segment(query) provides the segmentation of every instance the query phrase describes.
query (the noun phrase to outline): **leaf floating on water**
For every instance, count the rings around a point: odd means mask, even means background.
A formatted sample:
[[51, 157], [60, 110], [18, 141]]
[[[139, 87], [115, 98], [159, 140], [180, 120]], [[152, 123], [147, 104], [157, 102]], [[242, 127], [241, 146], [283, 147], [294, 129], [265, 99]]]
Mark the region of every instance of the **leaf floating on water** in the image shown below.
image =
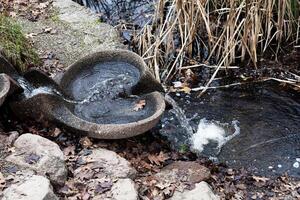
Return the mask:
[[190, 94], [191, 90], [191, 88], [186, 86], [184, 87], [179, 91], [186, 93], [186, 94]]
[[133, 110], [136, 111], [142, 110], [145, 106], [146, 104], [146, 100], [139, 100], [134, 106]]

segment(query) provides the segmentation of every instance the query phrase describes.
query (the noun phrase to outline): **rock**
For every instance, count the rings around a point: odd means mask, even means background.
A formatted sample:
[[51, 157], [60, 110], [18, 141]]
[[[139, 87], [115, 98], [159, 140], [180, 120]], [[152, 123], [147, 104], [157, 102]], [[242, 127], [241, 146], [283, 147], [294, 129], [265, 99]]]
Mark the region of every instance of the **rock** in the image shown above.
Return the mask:
[[40, 19], [36, 22], [32, 22], [23, 18], [19, 17], [18, 21], [21, 25], [23, 30], [26, 34], [43, 32], [44, 27], [48, 27], [57, 32], [54, 34], [47, 33], [39, 34], [32, 39], [36, 48], [45, 52], [53, 52], [56, 58], [66, 67], [73, 63], [78, 59], [93, 52], [110, 49], [125, 48], [120, 41], [118, 31], [108, 24], [102, 23], [99, 21], [97, 15], [87, 8], [86, 8], [71, 0], [54, 0], [51, 16], [49, 19]]
[[19, 135], [18, 131], [13, 131], [9, 132], [9, 137], [8, 135], [7, 141], [8, 145], [12, 145], [19, 136]]
[[185, 190], [185, 191], [181, 193], [182, 192], [175, 191], [174, 195], [172, 196], [171, 200], [219, 200], [220, 198], [216, 195], [213, 192], [209, 185], [205, 182], [201, 182], [196, 184], [194, 189], [189, 191]]
[[[136, 171], [130, 164], [127, 160], [121, 157], [114, 152], [102, 148], [92, 149], [92, 153], [84, 157], [85, 160], [93, 161], [93, 165], [100, 167], [102, 171], [104, 174], [114, 178], [133, 178], [135, 177], [137, 172]], [[85, 152], [81, 152], [82, 155]]]
[[15, 184], [12, 185], [3, 191], [3, 196], [2, 200], [58, 200], [58, 198], [53, 192], [52, 187], [49, 180], [46, 178], [42, 176], [38, 176], [34, 175], [25, 181], [21, 183]]
[[113, 199], [118, 200], [137, 200], [138, 198], [138, 194], [135, 188], [135, 186], [134, 182], [130, 179], [126, 178], [128, 179], [119, 179], [113, 186], [111, 190], [112, 192]]
[[67, 170], [65, 164], [63, 152], [62, 152], [57, 144], [49, 140], [37, 135], [30, 134], [24, 134], [19, 137], [14, 143], [15, 151], [14, 153], [6, 157], [6, 161], [13, 163], [22, 167], [30, 169], [36, 171], [39, 175], [48, 176], [53, 184], [63, 185], [67, 177]]
[[159, 173], [155, 174], [155, 176], [158, 180], [173, 183], [177, 183], [181, 181], [190, 183], [194, 184], [206, 180], [210, 178], [210, 170], [196, 162], [191, 162], [177, 161], [163, 168]]

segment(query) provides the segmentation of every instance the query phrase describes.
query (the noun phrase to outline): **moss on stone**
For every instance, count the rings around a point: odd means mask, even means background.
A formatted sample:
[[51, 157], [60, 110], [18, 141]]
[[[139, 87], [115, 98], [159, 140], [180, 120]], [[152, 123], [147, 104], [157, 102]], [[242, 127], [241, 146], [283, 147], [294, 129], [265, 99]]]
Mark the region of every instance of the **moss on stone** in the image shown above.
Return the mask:
[[21, 28], [19, 24], [18, 24], [12, 19], [6, 16], [0, 15], [0, 53], [4, 55], [16, 68], [19, 72], [23, 72], [27, 70], [31, 66], [37, 66], [40, 62], [38, 55], [29, 42], [23, 33]]

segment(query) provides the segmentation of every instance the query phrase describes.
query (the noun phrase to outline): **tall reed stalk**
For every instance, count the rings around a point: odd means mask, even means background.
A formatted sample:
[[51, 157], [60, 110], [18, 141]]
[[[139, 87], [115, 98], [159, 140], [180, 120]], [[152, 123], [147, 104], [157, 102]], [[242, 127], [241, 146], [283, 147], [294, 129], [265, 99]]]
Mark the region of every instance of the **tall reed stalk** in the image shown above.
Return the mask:
[[208, 63], [214, 60], [219, 68], [216, 68], [216, 74], [220, 67], [228, 66], [238, 60], [243, 61], [247, 59], [251, 59], [255, 67], [258, 60], [258, 56], [269, 50], [273, 51], [275, 54], [279, 52], [282, 45], [287, 43], [295, 45], [299, 42], [300, 19], [299, 18], [299, 0], [159, 0], [156, 6], [156, 11], [153, 17], [153, 21], [144, 27], [141, 31], [135, 38], [138, 53], [142, 55], [155, 74], [157, 79], [163, 82], [171, 80], [174, 75], [181, 71], [189, 58], [193, 58], [200, 63]]

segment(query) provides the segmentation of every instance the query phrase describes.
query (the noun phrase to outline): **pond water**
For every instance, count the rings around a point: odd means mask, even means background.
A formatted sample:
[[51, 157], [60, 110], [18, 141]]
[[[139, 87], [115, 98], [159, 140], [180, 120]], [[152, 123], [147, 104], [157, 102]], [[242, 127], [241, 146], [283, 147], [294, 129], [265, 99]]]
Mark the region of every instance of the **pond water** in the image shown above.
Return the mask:
[[189, 95], [182, 97], [172, 97], [176, 100], [175, 108], [165, 113], [165, 116], [162, 121], [162, 129], [159, 131], [170, 140], [174, 148], [181, 148], [187, 146], [196, 153], [210, 157], [212, 160], [226, 163], [231, 167], [239, 168], [244, 167], [254, 173], [270, 176], [280, 174], [287, 172], [289, 175], [300, 177], [300, 101], [299, 94], [290, 93], [270, 84], [252, 85], [248, 87], [220, 90], [209, 93], [200, 99]]
[[119, 23], [126, 22], [126, 24], [132, 24], [135, 26], [142, 27], [152, 18], [150, 17], [154, 11], [154, 4], [155, 0], [152, 1], [144, 0], [91, 0], [73, 0], [76, 2], [89, 8], [100, 15], [100, 19], [105, 22], [109, 23], [113, 25], [118, 25]]

